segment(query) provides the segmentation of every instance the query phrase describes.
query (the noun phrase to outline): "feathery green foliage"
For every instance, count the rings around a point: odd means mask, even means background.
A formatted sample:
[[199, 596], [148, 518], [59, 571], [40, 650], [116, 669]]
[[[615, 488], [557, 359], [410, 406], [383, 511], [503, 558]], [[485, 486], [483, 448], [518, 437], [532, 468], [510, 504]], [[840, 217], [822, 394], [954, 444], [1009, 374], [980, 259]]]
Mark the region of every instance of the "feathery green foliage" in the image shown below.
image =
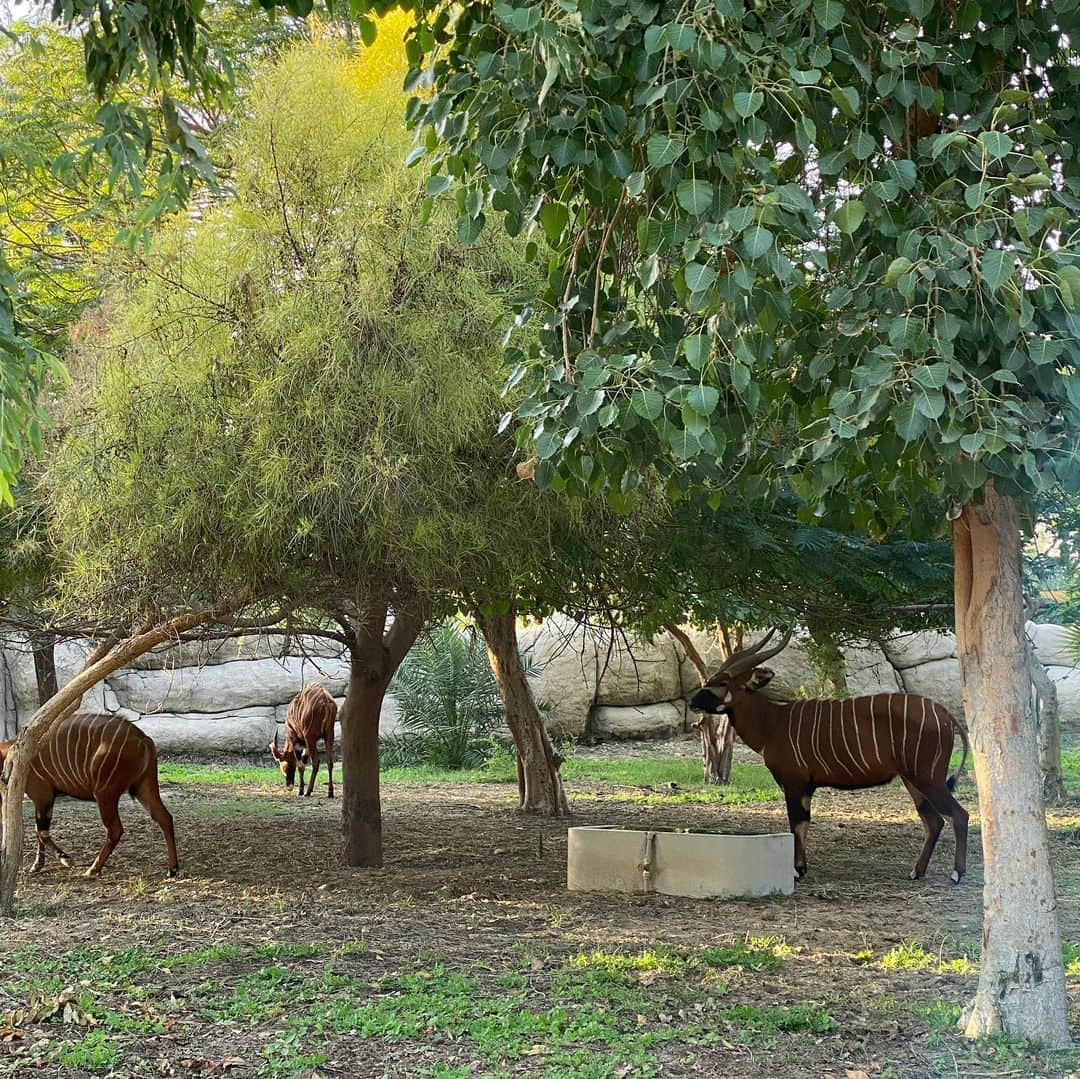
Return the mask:
[[178, 219], [160, 234], [148, 254], [124, 266], [128, 276], [86, 325], [74, 362], [86, 375], [68, 405], [69, 434], [49, 473], [71, 597], [86, 605], [193, 599], [238, 590], [306, 596], [393, 596], [403, 589], [445, 592], [491, 568], [492, 531], [515, 537], [525, 531], [515, 513], [538, 496], [506, 479], [506, 449], [491, 435], [499, 405], [501, 344], [509, 291], [522, 271], [517, 245], [496, 237], [463, 250], [445, 214], [422, 221], [422, 179], [402, 164], [409, 140], [401, 122], [401, 95], [384, 85], [364, 85], [363, 63], [342, 47], [318, 43], [293, 49], [257, 80], [235, 144], [237, 203], [212, 207], [198, 220]]

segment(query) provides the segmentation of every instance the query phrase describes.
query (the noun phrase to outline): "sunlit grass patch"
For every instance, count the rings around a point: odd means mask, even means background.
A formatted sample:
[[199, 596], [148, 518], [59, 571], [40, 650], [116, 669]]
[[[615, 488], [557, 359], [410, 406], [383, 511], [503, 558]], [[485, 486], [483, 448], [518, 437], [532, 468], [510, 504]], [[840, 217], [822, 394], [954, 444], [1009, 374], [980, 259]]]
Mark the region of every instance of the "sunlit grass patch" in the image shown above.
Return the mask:
[[915, 971], [932, 970], [938, 973], [970, 974], [977, 972], [977, 964], [967, 954], [947, 959], [940, 950], [937, 954], [928, 951], [915, 941], [906, 941], [884, 954], [879, 963], [884, 970], [906, 970]]
[[159, 776], [162, 782], [186, 785], [239, 786], [252, 786], [268, 788], [283, 786], [280, 772], [272, 762], [263, 766], [229, 766], [210, 764], [197, 764], [162, 762], [159, 766]]
[[669, 949], [660, 948], [644, 950], [636, 954], [629, 954], [596, 950], [580, 953], [570, 959], [569, 964], [573, 969], [582, 970], [593, 968], [610, 972], [666, 974], [677, 973], [685, 969], [688, 961]]
[[1065, 967], [1065, 973], [1068, 978], [1080, 978], [1080, 944], [1069, 940], [1065, 940], [1062, 947], [1063, 953], [1063, 960]]

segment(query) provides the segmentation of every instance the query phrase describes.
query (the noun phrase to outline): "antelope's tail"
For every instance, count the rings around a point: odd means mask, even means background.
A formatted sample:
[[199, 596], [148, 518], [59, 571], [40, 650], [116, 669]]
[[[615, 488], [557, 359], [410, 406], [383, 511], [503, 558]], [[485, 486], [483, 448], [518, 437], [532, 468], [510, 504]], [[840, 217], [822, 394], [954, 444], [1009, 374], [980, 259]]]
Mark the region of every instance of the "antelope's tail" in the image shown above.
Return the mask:
[[960, 735], [963, 747], [961, 761], [955, 773], [945, 781], [950, 792], [954, 790], [957, 782], [964, 772], [965, 767], [970, 750], [970, 745], [968, 733], [962, 723], [958, 721], [954, 717], [953, 722]]

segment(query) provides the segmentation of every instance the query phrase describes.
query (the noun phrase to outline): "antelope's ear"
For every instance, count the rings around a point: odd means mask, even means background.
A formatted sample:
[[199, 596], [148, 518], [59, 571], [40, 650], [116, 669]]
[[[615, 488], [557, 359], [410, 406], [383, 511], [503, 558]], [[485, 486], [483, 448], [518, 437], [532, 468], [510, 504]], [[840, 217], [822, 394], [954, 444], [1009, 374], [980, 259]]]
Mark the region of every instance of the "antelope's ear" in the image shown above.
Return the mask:
[[754, 670], [747, 682], [747, 688], [752, 691], [756, 691], [762, 689], [770, 683], [775, 676], [775, 672], [770, 669], [761, 667]]

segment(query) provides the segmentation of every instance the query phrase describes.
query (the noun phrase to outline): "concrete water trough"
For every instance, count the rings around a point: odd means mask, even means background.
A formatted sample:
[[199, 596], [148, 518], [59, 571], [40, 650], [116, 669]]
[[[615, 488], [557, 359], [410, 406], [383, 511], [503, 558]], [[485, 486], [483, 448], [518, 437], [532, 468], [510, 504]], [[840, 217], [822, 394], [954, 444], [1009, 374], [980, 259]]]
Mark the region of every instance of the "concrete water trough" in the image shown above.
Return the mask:
[[635, 830], [612, 827], [592, 826], [568, 828], [568, 890], [621, 892], [639, 894], [655, 892], [667, 895], [695, 898], [758, 897], [794, 893], [793, 837], [789, 832], [773, 834], [730, 834]]

